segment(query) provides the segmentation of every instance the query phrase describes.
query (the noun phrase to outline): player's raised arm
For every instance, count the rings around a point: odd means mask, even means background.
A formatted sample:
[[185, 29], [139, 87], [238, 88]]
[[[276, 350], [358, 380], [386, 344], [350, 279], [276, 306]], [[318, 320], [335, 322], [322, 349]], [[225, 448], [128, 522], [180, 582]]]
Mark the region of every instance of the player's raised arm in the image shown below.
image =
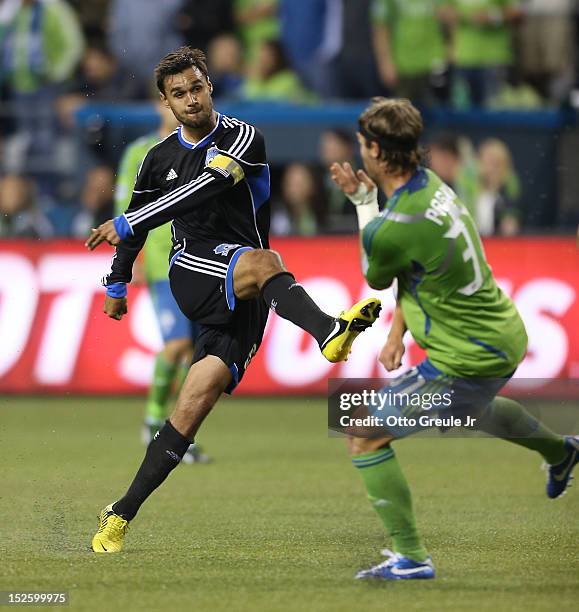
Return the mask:
[[[91, 251], [102, 242], [106, 241], [117, 247], [112, 260], [111, 270], [102, 280], [102, 284], [106, 289], [106, 296], [103, 310], [109, 317], [119, 320], [127, 313], [126, 284], [132, 280], [132, 271], [134, 262], [148, 237], [146, 232], [136, 237], [130, 236], [121, 244], [117, 228], [118, 220], [122, 215], [106, 222], [92, 232], [86, 244]], [[129, 149], [121, 161], [115, 205], [117, 211], [123, 210], [128, 203], [128, 210], [137, 210], [151, 200], [159, 190], [155, 185], [155, 176], [153, 170], [153, 162], [154, 154], [151, 149], [138, 168], [139, 160], [131, 159], [132, 153]], [[134, 190], [130, 187], [134, 182]], [[135, 173], [137, 177], [135, 182]]]
[[374, 218], [379, 215], [378, 200], [378, 190], [376, 185], [364, 170], [354, 171], [350, 163], [346, 162], [342, 164], [335, 162], [330, 168], [330, 174], [332, 179], [356, 208], [358, 219], [358, 223], [360, 231]]
[[[113, 246], [117, 246], [121, 243], [124, 212], [137, 211], [159, 195], [160, 191], [157, 186], [153, 169], [154, 165], [154, 149], [151, 149], [141, 163], [135, 180], [129, 178], [129, 167], [134, 165], [133, 161], [127, 157], [131, 153], [127, 151], [121, 161], [115, 199], [115, 212], [120, 213], [113, 219], [109, 220], [92, 230], [85, 244], [92, 251], [103, 242], [107, 242]], [[136, 250], [132, 259], [127, 258], [126, 264], [130, 263], [130, 269], [146, 238], [146, 233], [144, 239], [133, 242], [131, 251]], [[126, 261], [121, 255], [121, 261]], [[135, 188], [130, 189], [133, 183]]]
[[366, 226], [379, 215], [378, 198], [378, 190], [376, 185], [363, 170], [354, 171], [350, 163], [346, 162], [342, 164], [335, 162], [330, 168], [330, 175], [333, 180], [355, 207], [357, 214], [360, 233], [361, 245], [361, 268], [365, 277], [368, 269], [368, 259], [363, 247], [363, 233]]

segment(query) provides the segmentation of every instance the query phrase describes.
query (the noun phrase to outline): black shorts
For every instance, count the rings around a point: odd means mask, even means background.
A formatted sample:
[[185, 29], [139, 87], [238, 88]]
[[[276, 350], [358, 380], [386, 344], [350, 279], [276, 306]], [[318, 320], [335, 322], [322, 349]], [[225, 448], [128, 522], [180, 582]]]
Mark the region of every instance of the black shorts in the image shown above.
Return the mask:
[[230, 368], [233, 379], [226, 392], [230, 393], [240, 381], [262, 341], [269, 310], [261, 296], [248, 300], [238, 300], [233, 293], [233, 271], [240, 254], [254, 247], [213, 241], [209, 242], [197, 242], [193, 245], [185, 244], [171, 253], [169, 275], [171, 290], [180, 309], [188, 318], [200, 324], [200, 332], [195, 344], [193, 363], [209, 355], [216, 355]]

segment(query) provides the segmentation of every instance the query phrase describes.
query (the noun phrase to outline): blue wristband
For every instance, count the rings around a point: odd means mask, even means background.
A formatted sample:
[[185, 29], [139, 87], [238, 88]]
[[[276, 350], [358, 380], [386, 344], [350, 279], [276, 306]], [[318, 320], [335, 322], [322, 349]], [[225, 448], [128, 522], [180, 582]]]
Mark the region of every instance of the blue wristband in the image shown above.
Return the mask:
[[126, 283], [119, 282], [106, 286], [106, 295], [113, 298], [121, 298], [126, 297], [127, 293], [127, 288]]
[[121, 241], [125, 240], [129, 236], [134, 235], [133, 231], [128, 222], [124, 214], [114, 218], [113, 221], [115, 229]]

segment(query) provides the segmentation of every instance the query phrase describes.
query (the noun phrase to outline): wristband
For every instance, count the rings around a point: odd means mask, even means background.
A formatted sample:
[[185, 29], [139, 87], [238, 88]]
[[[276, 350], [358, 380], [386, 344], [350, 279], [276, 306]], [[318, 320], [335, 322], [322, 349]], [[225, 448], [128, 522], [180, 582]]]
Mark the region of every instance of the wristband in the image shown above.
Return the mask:
[[347, 198], [355, 205], [358, 219], [358, 223], [360, 231], [379, 214], [378, 202], [377, 198], [378, 192], [377, 187], [369, 191], [367, 187], [364, 183], [360, 183], [357, 190], [354, 194], [346, 194]]
[[125, 240], [129, 236], [135, 235], [129, 223], [124, 214], [113, 219], [113, 223], [116, 231], [121, 241]]
[[119, 283], [114, 283], [110, 285], [106, 286], [106, 294], [108, 297], [117, 298], [117, 299], [126, 297], [127, 293], [127, 288], [126, 283], [118, 282]]

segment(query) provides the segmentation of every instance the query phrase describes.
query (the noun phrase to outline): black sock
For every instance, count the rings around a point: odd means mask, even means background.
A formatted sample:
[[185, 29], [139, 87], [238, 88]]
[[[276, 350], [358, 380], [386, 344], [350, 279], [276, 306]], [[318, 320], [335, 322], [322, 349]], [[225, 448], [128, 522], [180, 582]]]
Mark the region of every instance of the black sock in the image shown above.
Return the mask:
[[113, 511], [127, 520], [132, 520], [142, 504], [148, 497], [167, 477], [172, 470], [178, 465], [189, 446], [191, 442], [179, 433], [168, 420], [149, 444], [143, 461], [133, 481], [124, 497], [113, 504]]
[[335, 319], [324, 313], [315, 303], [303, 288], [289, 272], [281, 272], [268, 279], [261, 289], [262, 296], [270, 308], [280, 316], [292, 322], [309, 333], [321, 344], [327, 337], [334, 327]]

